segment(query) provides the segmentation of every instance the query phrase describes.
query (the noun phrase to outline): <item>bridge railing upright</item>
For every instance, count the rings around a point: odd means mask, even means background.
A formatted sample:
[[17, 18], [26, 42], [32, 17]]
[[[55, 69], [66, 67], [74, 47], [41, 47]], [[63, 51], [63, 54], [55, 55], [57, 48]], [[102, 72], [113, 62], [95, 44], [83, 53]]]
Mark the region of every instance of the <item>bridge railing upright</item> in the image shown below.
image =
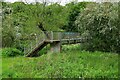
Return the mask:
[[45, 40], [60, 40], [61, 38], [61, 32], [48, 31], [44, 32], [45, 34]]
[[[45, 36], [43, 32], [39, 32], [41, 33], [38, 33], [33, 36], [32, 37], [31, 39], [26, 40], [26, 45], [24, 47], [24, 54], [26, 54], [30, 52], [35, 48], [42, 42], [45, 40]], [[32, 36], [28, 36], [30, 37]]]
[[80, 33], [74, 32], [62, 32], [62, 37], [61, 38], [62, 40], [69, 39], [75, 39], [80, 38]]
[[45, 40], [61, 40], [70, 39], [74, 39], [81, 38], [81, 37], [80, 33], [76, 32], [64, 32], [50, 31], [46, 31], [45, 34], [46, 32]]

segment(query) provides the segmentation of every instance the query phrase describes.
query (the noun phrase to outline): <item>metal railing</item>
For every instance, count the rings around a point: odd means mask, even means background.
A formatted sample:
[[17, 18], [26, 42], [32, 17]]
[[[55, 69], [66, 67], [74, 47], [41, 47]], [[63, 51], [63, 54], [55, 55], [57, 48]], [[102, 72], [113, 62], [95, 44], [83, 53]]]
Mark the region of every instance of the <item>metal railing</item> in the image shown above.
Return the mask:
[[30, 52], [34, 49], [42, 42], [45, 40], [45, 35], [44, 37], [43, 31], [42, 33], [36, 34], [32, 40], [27, 40], [29, 41], [25, 43], [27, 44], [24, 46], [24, 53], [25, 55]]
[[81, 33], [73, 32], [60, 32], [48, 31], [44, 31], [46, 32], [42, 32], [38, 34], [34, 35], [35, 36], [31, 39], [33, 40], [29, 40], [25, 42], [28, 44], [24, 46], [24, 51], [25, 55], [30, 52], [34, 49], [40, 44], [44, 41], [47, 40], [60, 40], [58, 41], [64, 40], [77, 39], [81, 37], [80, 34]]
[[[58, 32], [50, 31], [48, 32], [47, 30], [46, 34], [47, 32], [47, 36], [45, 36], [45, 39], [48, 40], [56, 40], [69, 39], [73, 39], [80, 38], [80, 36], [81, 38], [80, 33], [74, 32]], [[47, 37], [48, 36], [50, 37]]]

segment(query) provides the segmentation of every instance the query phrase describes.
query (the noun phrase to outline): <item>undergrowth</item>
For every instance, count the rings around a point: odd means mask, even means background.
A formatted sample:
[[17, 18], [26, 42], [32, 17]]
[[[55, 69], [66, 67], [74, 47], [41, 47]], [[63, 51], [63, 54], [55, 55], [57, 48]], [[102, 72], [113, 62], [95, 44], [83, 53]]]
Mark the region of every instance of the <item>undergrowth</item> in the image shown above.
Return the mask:
[[76, 50], [73, 50], [69, 51], [64, 51], [61, 53], [52, 53], [44, 54], [39, 57], [29, 58], [31, 57], [13, 57], [3, 58], [2, 61], [2, 77], [5, 78], [117, 78], [118, 76], [118, 54], [111, 53], [95, 52], [91, 52]]

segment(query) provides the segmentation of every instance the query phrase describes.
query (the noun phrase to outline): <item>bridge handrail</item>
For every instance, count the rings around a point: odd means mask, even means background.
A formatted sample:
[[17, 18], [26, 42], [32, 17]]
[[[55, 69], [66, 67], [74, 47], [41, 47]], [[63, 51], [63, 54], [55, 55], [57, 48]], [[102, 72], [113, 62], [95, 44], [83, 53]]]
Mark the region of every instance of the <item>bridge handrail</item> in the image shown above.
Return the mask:
[[76, 32], [59, 32], [55, 31], [57, 32], [53, 31], [44, 31], [46, 32], [42, 32], [40, 33], [35, 35], [35, 38], [33, 38], [33, 42], [31, 39], [30, 42], [28, 44], [28, 46], [27, 44], [25, 49], [24, 47], [24, 53], [26, 53], [26, 54], [30, 52], [38, 46], [42, 41], [47, 40], [57, 40], [61, 41], [67, 39], [65, 40], [69, 40], [74, 39], [72, 40], [76, 39], [80, 39], [81, 37], [80, 33]]

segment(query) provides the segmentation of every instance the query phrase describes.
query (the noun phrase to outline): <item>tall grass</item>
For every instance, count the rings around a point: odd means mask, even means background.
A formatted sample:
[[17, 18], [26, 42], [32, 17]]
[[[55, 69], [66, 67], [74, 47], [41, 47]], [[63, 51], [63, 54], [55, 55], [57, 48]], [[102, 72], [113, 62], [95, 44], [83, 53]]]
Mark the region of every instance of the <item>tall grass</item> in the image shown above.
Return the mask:
[[[73, 50], [72, 48], [68, 50], [65, 50], [61, 53], [52, 53], [44, 54], [39, 57], [34, 58], [24, 57], [15, 57], [9, 58], [11, 57], [5, 58], [3, 58], [2, 63], [3, 64], [2, 67], [3, 72], [2, 73], [2, 77], [7, 78], [117, 78], [118, 76], [118, 54], [111, 53], [95, 52], [91, 52], [83, 51], [77, 50], [79, 49]], [[64, 46], [63, 48], [65, 49]]]

